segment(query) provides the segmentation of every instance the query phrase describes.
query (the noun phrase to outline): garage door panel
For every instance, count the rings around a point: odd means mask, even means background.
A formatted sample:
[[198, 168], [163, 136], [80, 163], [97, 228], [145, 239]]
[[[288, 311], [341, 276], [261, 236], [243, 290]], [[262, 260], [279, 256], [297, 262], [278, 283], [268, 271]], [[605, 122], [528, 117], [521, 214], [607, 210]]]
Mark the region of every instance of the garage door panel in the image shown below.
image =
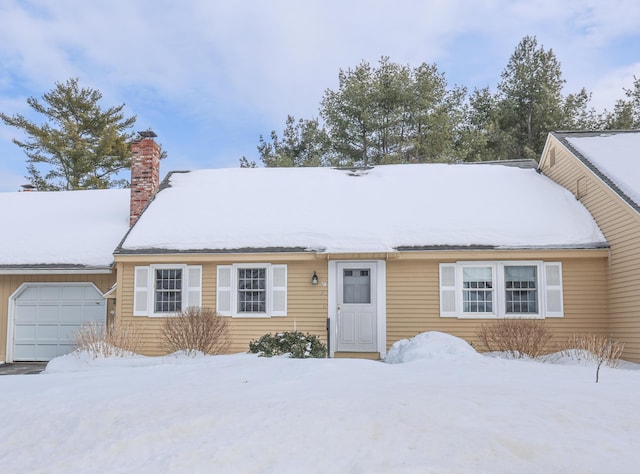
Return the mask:
[[45, 323], [55, 322], [59, 321], [60, 317], [60, 307], [57, 305], [45, 304], [40, 306], [39, 305], [37, 319], [38, 324]]
[[61, 299], [61, 287], [55, 286], [40, 286], [39, 289], [38, 300], [40, 301], [53, 300], [57, 301]]
[[85, 305], [83, 308], [83, 322], [103, 321], [105, 313], [106, 306], [105, 302], [101, 302], [101, 304], [95, 304]]
[[28, 287], [23, 290], [19, 297], [21, 302], [36, 301], [40, 300], [39, 299], [39, 288], [37, 287]]
[[33, 323], [37, 322], [37, 317], [38, 309], [37, 305], [30, 304], [26, 305], [22, 305], [16, 306], [15, 313], [15, 320], [16, 324], [25, 323]]
[[36, 333], [37, 325], [33, 324], [29, 324], [27, 325], [16, 325], [14, 333], [14, 337], [16, 341], [31, 340], [36, 340]]
[[70, 324], [66, 325], [60, 325], [58, 328], [58, 338], [61, 344], [65, 342], [69, 344], [73, 345], [75, 338], [75, 333], [81, 328], [82, 324]]
[[106, 302], [98, 291], [91, 285], [36, 285], [27, 287], [15, 298], [14, 325], [14, 360], [49, 360], [75, 350], [74, 334], [86, 322], [106, 322]]
[[[35, 356], [37, 360], [50, 360], [61, 355], [65, 355], [65, 352], [61, 352], [61, 347], [57, 344], [38, 344], [36, 347], [36, 352]], [[73, 351], [73, 347], [66, 352], [67, 353]]]
[[70, 322], [76, 322], [82, 321], [83, 315], [83, 305], [79, 304], [74, 305], [70, 304], [63, 304], [59, 306], [59, 313], [58, 320], [63, 323]]
[[16, 344], [14, 348], [14, 360], [20, 361], [21, 360], [25, 360], [29, 361], [38, 360], [36, 357], [36, 345], [32, 344]]
[[56, 343], [59, 339], [59, 326], [56, 324], [37, 324], [36, 339], [40, 342], [45, 342]]
[[63, 300], [78, 300], [95, 299], [95, 289], [88, 287], [75, 286], [73, 287], [62, 287], [60, 299]]

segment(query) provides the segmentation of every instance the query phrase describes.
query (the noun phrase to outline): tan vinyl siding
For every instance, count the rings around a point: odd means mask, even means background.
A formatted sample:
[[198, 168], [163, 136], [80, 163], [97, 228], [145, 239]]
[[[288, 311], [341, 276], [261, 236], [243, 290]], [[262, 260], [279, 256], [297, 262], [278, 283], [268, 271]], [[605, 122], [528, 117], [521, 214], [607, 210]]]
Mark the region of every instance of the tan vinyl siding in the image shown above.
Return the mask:
[[555, 166], [551, 167], [546, 152], [541, 161], [541, 168], [544, 174], [576, 194], [577, 179], [586, 175], [589, 181], [587, 194], [580, 196], [580, 200], [591, 212], [610, 245], [608, 325], [608, 332], [625, 343], [623, 358], [640, 363], [640, 215], [607, 186], [599, 177], [594, 174], [555, 138], [551, 136], [547, 148], [555, 147], [556, 159]]
[[[287, 263], [288, 296], [287, 316], [266, 318], [241, 318], [225, 317], [228, 325], [231, 342], [228, 353], [247, 352], [249, 342], [267, 333], [296, 330], [316, 334], [326, 343], [327, 289], [323, 284], [327, 282], [327, 261], [311, 255], [301, 260], [297, 258], [277, 256], [269, 258], [268, 256], [236, 255], [234, 259], [229, 260], [225, 255], [221, 264], [238, 263]], [[118, 263], [118, 268], [122, 270], [122, 290], [119, 285], [117, 318], [126, 322], [130, 321], [142, 330], [143, 345], [142, 352], [147, 355], [159, 355], [168, 352], [162, 345], [161, 331], [164, 317], [153, 317], [133, 316], [133, 271], [135, 263]], [[217, 268], [218, 262], [214, 261], [202, 262], [202, 256], [181, 257], [180, 263], [191, 264], [202, 264], [203, 275], [202, 306], [215, 309]], [[320, 280], [320, 285], [315, 286], [311, 285], [311, 278], [315, 270]], [[161, 257], [152, 263], [159, 263], [167, 257]]]
[[95, 284], [98, 289], [104, 293], [115, 284], [115, 274], [63, 274], [59, 275], [45, 274], [38, 275], [0, 275], [0, 361], [5, 361], [7, 350], [7, 333], [9, 298], [23, 283], [31, 282], [35, 283], [44, 282], [60, 283], [69, 282], [91, 282]]
[[[419, 333], [427, 331], [440, 331], [461, 337], [478, 346], [476, 334], [481, 323], [496, 319], [473, 319], [441, 318], [439, 308], [439, 263], [445, 261], [433, 260], [403, 260], [389, 261], [387, 265], [387, 348], [400, 339], [412, 337]], [[554, 333], [553, 343], [558, 344], [564, 341], [573, 333], [593, 332], [603, 334], [607, 333], [606, 312], [606, 274], [607, 262], [605, 256], [590, 258], [565, 258], [546, 261], [561, 261], [563, 266], [564, 318], [548, 318], [544, 320]], [[465, 254], [460, 254], [459, 258], [448, 260], [452, 262], [459, 260], [469, 260]], [[486, 254], [484, 261], [490, 260]]]
[[[379, 254], [374, 256], [386, 260], [386, 288], [387, 348], [397, 340], [414, 336], [423, 331], [443, 331], [474, 341], [478, 326], [483, 320], [441, 318], [439, 306], [439, 263], [461, 260], [540, 260], [563, 263], [565, 318], [546, 319], [556, 333], [556, 340], [561, 341], [574, 332], [606, 332], [606, 288], [607, 250], [538, 250], [486, 251], [444, 251]], [[339, 260], [371, 260], [372, 254], [330, 255], [297, 254], [285, 255], [274, 254], [248, 255], [221, 255], [209, 255], [156, 256], [137, 263], [130, 258], [118, 263], [118, 273], [121, 277], [118, 288], [118, 316], [121, 320], [134, 322], [143, 332], [144, 341], [143, 354], [157, 355], [166, 353], [161, 344], [161, 328], [165, 318], [132, 316], [133, 292], [133, 274], [135, 265], [166, 262], [203, 265], [203, 306], [215, 309], [217, 265], [233, 263], [286, 263], [288, 267], [288, 315], [284, 317], [260, 318], [226, 318], [230, 327], [232, 342], [229, 352], [247, 352], [249, 341], [266, 333], [293, 329], [318, 335], [326, 342], [328, 258]], [[319, 278], [319, 286], [310, 285], [314, 270]]]

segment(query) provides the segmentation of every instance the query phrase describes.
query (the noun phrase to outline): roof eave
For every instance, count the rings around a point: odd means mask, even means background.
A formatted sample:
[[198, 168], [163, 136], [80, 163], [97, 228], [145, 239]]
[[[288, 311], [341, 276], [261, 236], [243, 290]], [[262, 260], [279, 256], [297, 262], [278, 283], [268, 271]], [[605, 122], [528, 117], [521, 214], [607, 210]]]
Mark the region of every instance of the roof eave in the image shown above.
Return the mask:
[[588, 132], [551, 132], [551, 134], [581, 162], [598, 178], [632, 208], [640, 214], [640, 204], [636, 202], [619, 188], [613, 180], [611, 179], [567, 140], [568, 137], [576, 137], [580, 136], [585, 137], [594, 137], [602, 135], [607, 135], [623, 133], [638, 133], [638, 130], [628, 130], [624, 131], [610, 131]]
[[9, 265], [0, 265], [0, 275], [16, 275], [39, 274], [109, 274], [113, 272], [112, 264], [106, 265], [93, 265], [71, 264], [11, 264]]

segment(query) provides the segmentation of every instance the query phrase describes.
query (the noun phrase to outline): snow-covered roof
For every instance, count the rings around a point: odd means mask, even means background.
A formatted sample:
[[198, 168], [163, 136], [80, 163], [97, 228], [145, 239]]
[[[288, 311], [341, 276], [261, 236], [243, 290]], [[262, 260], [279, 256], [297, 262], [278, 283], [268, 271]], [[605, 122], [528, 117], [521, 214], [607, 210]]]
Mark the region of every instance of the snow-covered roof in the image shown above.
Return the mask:
[[575, 133], [562, 133], [556, 134], [559, 138], [564, 139], [577, 154], [578, 158], [584, 162], [609, 185], [635, 208], [640, 211], [640, 131], [630, 131], [628, 132]]
[[0, 193], [0, 221], [3, 229], [0, 233], [0, 266], [44, 266], [75, 266], [96, 267], [109, 266], [113, 261], [113, 251], [128, 230], [129, 222], [129, 189], [124, 189], [47, 192], [26, 192]]
[[495, 165], [469, 164], [412, 164], [379, 166], [366, 170], [343, 170], [327, 168], [246, 168], [204, 170], [171, 173], [167, 178], [162, 189], [131, 230], [118, 252], [128, 253], [156, 251], [208, 251], [270, 249], [300, 249], [325, 252], [372, 252], [414, 248], [485, 246], [503, 248], [587, 248], [604, 246], [607, 242], [592, 217], [571, 193], [534, 170]]

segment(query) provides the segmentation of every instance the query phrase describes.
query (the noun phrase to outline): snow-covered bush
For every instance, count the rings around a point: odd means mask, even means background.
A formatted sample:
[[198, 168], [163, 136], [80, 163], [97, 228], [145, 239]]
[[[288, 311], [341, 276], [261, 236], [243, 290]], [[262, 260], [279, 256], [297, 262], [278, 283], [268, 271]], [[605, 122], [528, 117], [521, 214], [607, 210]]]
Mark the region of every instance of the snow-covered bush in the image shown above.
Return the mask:
[[108, 326], [103, 323], [95, 322], [85, 324], [73, 334], [78, 352], [85, 352], [95, 359], [99, 357], [126, 357], [138, 352], [141, 344], [141, 333], [132, 325], [122, 322], [116, 325], [112, 321]]
[[514, 358], [520, 358], [527, 357], [536, 358], [545, 354], [545, 348], [552, 335], [546, 326], [543, 320], [531, 319], [498, 319], [498, 320], [487, 323], [481, 325], [477, 335], [482, 345], [489, 351], [494, 352], [494, 351], [503, 352]]
[[260, 356], [269, 357], [287, 354], [292, 358], [322, 358], [326, 357], [327, 351], [326, 345], [322, 343], [318, 337], [309, 333], [305, 334], [297, 331], [277, 333], [273, 335], [269, 333], [262, 336], [257, 340], [249, 342], [249, 352], [259, 354]]
[[220, 354], [225, 352], [229, 345], [228, 333], [225, 318], [218, 316], [216, 312], [207, 308], [189, 307], [171, 317], [165, 319], [162, 331], [162, 335], [165, 347], [170, 352], [183, 352], [187, 355], [193, 357], [200, 353], [209, 354]]

